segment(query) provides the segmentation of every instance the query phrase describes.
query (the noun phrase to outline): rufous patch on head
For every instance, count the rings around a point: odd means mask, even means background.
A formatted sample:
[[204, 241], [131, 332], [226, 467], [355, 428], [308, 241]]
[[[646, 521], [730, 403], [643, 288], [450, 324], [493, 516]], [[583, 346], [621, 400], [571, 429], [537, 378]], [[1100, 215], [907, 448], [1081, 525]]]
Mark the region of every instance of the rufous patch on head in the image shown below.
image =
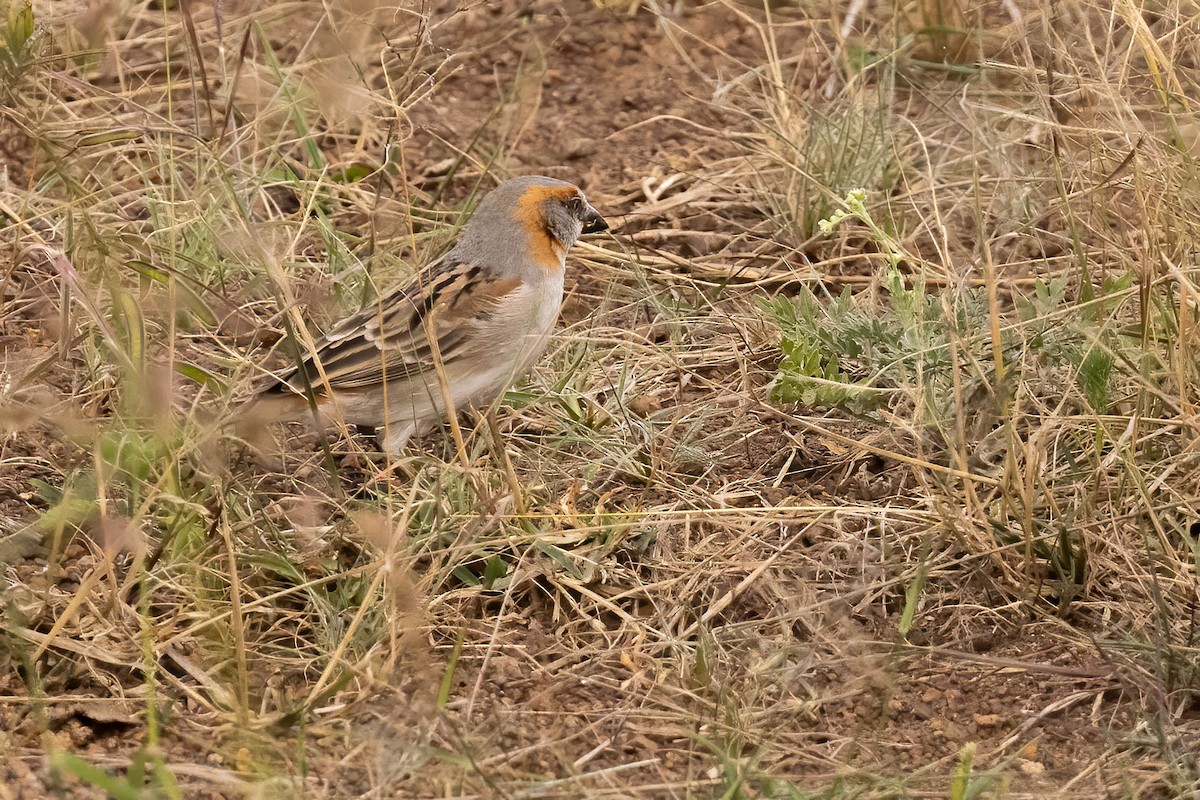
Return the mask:
[[561, 268], [565, 252], [561, 244], [549, 234], [543, 206], [547, 200], [554, 199], [565, 201], [575, 196], [578, 191], [572, 186], [557, 186], [535, 185], [525, 190], [518, 201], [514, 216], [523, 226], [530, 236], [530, 252], [536, 263], [547, 270], [556, 270]]

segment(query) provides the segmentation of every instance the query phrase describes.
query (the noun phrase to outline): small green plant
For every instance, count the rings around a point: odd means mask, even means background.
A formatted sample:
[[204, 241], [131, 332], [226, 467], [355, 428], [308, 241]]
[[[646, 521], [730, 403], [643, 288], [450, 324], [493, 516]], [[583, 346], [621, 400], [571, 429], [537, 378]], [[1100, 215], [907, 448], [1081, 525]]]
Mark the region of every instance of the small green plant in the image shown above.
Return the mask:
[[1050, 364], [1057, 366], [1066, 365], [1074, 370], [1077, 383], [1094, 413], [1106, 413], [1111, 409], [1117, 354], [1133, 343], [1133, 339], [1108, 322], [1118, 311], [1121, 299], [1133, 285], [1134, 276], [1131, 271], [1117, 276], [1105, 277], [1098, 287], [1085, 286], [1080, 294], [1091, 302], [1080, 305], [1074, 313], [1064, 317], [1064, 312], [1071, 310], [1071, 301], [1067, 298], [1068, 279], [1060, 277], [1036, 281], [1032, 295], [1017, 299], [1017, 309], [1029, 346]]
[[953, 800], [972, 800], [983, 796], [998, 783], [999, 769], [994, 769], [978, 773], [974, 768], [974, 760], [977, 748], [976, 742], [968, 742], [961, 749], [958, 762], [955, 768], [950, 787], [949, 797]]
[[800, 104], [796, 108], [772, 109], [776, 117], [773, 125], [764, 125], [764, 137], [755, 144], [768, 159], [761, 175], [763, 195], [781, 229], [788, 232], [796, 243], [806, 242], [819, 233], [820, 223], [838, 214], [839, 200], [843, 194], [861, 185], [887, 194], [899, 179], [902, 165], [884, 101], [855, 94], [836, 106], [818, 109], [794, 99], [787, 101]]
[[919, 278], [910, 289], [897, 267], [888, 264], [881, 278], [888, 305], [878, 310], [863, 307], [848, 288], [825, 305], [809, 288], [802, 288], [795, 298], [777, 298], [768, 305], [782, 329], [781, 348], [783, 355], [770, 391], [774, 401], [841, 408], [859, 414], [885, 404], [892, 395], [924, 383], [932, 407], [943, 407], [953, 390], [950, 371], [949, 335], [982, 323], [986, 313], [986, 299], [977, 292], [967, 299], [956, 318], [947, 318], [937, 297], [926, 294]]
[[34, 13], [30, 2], [17, 2], [7, 6], [3, 29], [0, 33], [0, 90], [7, 96], [16, 89], [20, 79], [28, 70], [33, 60], [32, 48], [36, 41], [37, 30]]
[[982, 295], [975, 293], [963, 307], [960, 319], [948, 320], [937, 297], [927, 294], [921, 275], [915, 276], [909, 289], [898, 265], [908, 260], [900, 244], [875, 221], [866, 205], [866, 190], [854, 189], [846, 194], [842, 206], [816, 225], [826, 235], [850, 220], [860, 221], [876, 241], [887, 261], [880, 280], [889, 302], [883, 310], [863, 308], [847, 288], [825, 305], [810, 288], [803, 287], [793, 299], [777, 298], [769, 306], [782, 329], [780, 368], [771, 387], [774, 400], [840, 408], [860, 414], [884, 403], [895, 390], [916, 384], [919, 378], [936, 389], [931, 399], [938, 405], [949, 388], [948, 334], [959, 322], [969, 326], [980, 324], [987, 310]]
[[806, 249], [818, 233], [818, 220], [827, 219], [837, 208], [841, 197], [856, 186], [888, 194], [899, 185], [913, 160], [914, 138], [894, 109], [897, 81], [892, 58], [852, 41], [846, 43], [845, 78], [839, 91], [818, 101], [808, 86], [813, 74], [802, 60], [782, 57], [787, 48], [777, 38], [777, 26], [743, 15], [741, 21], [756, 33], [763, 46], [764, 63], [735, 80], [716, 85], [715, 98], [727, 112], [744, 116], [750, 134], [733, 138], [746, 154], [756, 203], [763, 204], [790, 247]]
[[[957, 345], [959, 363], [988, 363], [993, 349], [988, 330], [988, 300], [984, 288], [971, 288], [955, 293], [928, 293], [921, 271], [906, 277], [900, 266], [920, 262], [906, 254], [897, 240], [874, 220], [866, 204], [866, 192], [858, 188], [845, 195], [843, 206], [817, 225], [826, 234], [853, 220], [863, 225], [887, 260], [879, 278], [879, 304], [870, 304], [871, 293], [855, 295], [847, 288], [824, 303], [813, 290], [803, 286], [793, 298], [776, 298], [766, 304], [781, 329], [781, 361], [770, 391], [774, 401], [843, 409], [855, 413], [869, 412], [900, 392], [932, 412], [930, 419], [938, 423], [954, 405], [955, 391], [951, 343]], [[1000, 348], [1006, 364], [1020, 372], [1049, 374], [1069, 369], [1081, 395], [1094, 413], [1107, 413], [1113, 404], [1118, 352], [1132, 340], [1112, 322], [1134, 279], [1129, 273], [1105, 280], [1092, 290], [1097, 299], [1075, 306], [1067, 297], [1067, 278], [1038, 280], [1030, 296], [1018, 300], [1020, 326], [1008, 326]]]
[[[71, 776], [83, 783], [96, 787], [115, 800], [141, 800], [152, 797], [183, 798], [182, 791], [161, 754], [143, 747], [134, 754], [127, 772], [122, 776], [114, 775], [80, 756], [64, 750], [54, 750], [49, 759], [51, 769], [57, 773]], [[148, 779], [153, 789], [146, 786]]]

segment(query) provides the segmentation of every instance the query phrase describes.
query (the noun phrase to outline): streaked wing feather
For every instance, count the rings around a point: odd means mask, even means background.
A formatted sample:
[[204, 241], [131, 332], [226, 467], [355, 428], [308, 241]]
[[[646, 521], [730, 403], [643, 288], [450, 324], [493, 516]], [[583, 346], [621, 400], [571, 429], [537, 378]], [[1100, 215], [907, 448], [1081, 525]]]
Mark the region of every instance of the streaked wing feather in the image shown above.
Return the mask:
[[[316, 356], [332, 389], [363, 389], [435, 371], [435, 356], [430, 334], [436, 338], [438, 355], [445, 366], [474, 351], [474, 331], [494, 310], [501, 299], [520, 285], [519, 279], [503, 279], [487, 275], [479, 265], [444, 258], [429, 266], [413, 280], [343, 321], [316, 343]], [[318, 389], [323, 384], [310, 356], [303, 365], [312, 385]], [[298, 368], [283, 381], [294, 389], [303, 390], [303, 378]]]

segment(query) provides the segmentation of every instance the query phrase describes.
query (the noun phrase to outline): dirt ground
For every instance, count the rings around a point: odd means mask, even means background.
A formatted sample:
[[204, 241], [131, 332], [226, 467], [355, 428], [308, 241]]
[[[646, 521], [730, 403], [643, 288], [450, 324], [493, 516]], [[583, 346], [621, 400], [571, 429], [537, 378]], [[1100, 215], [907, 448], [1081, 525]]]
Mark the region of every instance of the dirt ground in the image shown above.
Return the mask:
[[[325, 476], [320, 445], [308, 433], [294, 437], [278, 471], [247, 459], [230, 467], [245, 494], [243, 589], [259, 599], [287, 582], [270, 549], [289, 548], [302, 575], [377, 604], [385, 636], [332, 686], [314, 639], [349, 626], [361, 605], [350, 602], [321, 634], [301, 593], [281, 598], [249, 636], [250, 714], [236, 712], [230, 638], [194, 628], [206, 601], [178, 597], [192, 611], [174, 618], [171, 580], [141, 598], [104, 564], [102, 521], [39, 535], [66, 479], [91, 463], [94, 452], [61, 418], [89, 427], [108, 413], [97, 386], [111, 380], [54, 326], [63, 292], [52, 269], [22, 260], [20, 235], [4, 235], [3, 375], [18, 376], [28, 420], [6, 409], [7, 436], [0, 448], [0, 527], [5, 575], [5, 641], [0, 647], [0, 798], [170, 796], [164, 780], [138, 796], [51, 763], [51, 752], [74, 754], [112, 775], [127, 775], [147, 746], [163, 759], [184, 797], [945, 797], [968, 751], [977, 797], [1114, 797], [1169, 797], [1141, 743], [1154, 735], [1138, 725], [1140, 667], [1097, 645], [1111, 634], [1083, 597], [1063, 619], [1044, 603], [1017, 598], [1003, 564], [973, 552], [955, 532], [929, 525], [928, 484], [906, 464], [830, 441], [764, 403], [777, 334], [750, 313], [761, 293], [790, 286], [757, 247], [753, 228], [770, 210], [693, 191], [746, 152], [720, 131], [745, 129], [739, 110], [713, 102], [717, 87], [762, 57], [763, 43], [739, 14], [762, 18], [760, 6], [679, 3], [655, 12], [646, 3], [502, 2], [424, 7], [422, 66], [433, 90], [412, 83], [405, 130], [391, 130], [406, 187], [437, 204], [461, 199], [488, 166], [575, 180], [613, 223], [614, 241], [583, 251], [569, 274], [560, 349], [538, 374], [554, 377], [571, 360], [570, 337], [588, 335], [597, 351], [636, 333], [650, 348], [688, 341], [694, 354], [646, 372], [623, 400], [642, 404], [632, 418], [669, 414], [646, 459], [662, 459], [664, 477], [638, 480], [635, 467], [577, 444], [549, 451], [539, 411], [515, 410], [502, 422], [535, 508], [573, 521], [525, 539], [516, 527], [501, 536], [484, 513], [446, 540], [456, 547], [475, 534], [508, 561], [505, 589], [458, 581], [435, 553], [414, 554], [389, 598], [349, 579], [376, 562], [369, 526], [335, 499], [363, 489], [349, 455], [337, 477]], [[811, 73], [806, 89], [818, 98], [834, 72], [799, 10], [773, 3], [780, 53]], [[15, 134], [2, 145], [7, 208], [50, 164], [36, 143]], [[318, 141], [334, 168], [381, 159], [380, 142], [349, 127]], [[291, 5], [260, 19], [281, 60], [305, 44], [308, 9], [289, 22]], [[917, 626], [900, 634], [906, 593], [917, 558], [931, 558]], [[130, 37], [183, 23], [178, 5], [157, 3], [142, 21], [113, 23]], [[413, 32], [414, 8], [372, 28], [342, 31], [378, 51], [383, 36]], [[827, 270], [836, 282], [870, 277], [871, 261], [846, 257]], [[595, 374], [638, 373], [636, 350], [616, 351]], [[392, 215], [372, 220], [381, 247], [409, 236]], [[606, 508], [642, 515], [598, 544]], [[196, 563], [227, 563], [215, 521]], [[227, 4], [225, 51], [240, 45], [243, 8]], [[213, 36], [213, 7], [193, 3], [198, 37]], [[124, 90], [102, 57], [90, 82]], [[666, 319], [661, 305], [697, 301], [695, 315]], [[283, 219], [304, 217], [302, 196], [290, 212], [282, 189], [275, 197]], [[581, 394], [601, 409], [618, 390], [601, 387]], [[124, 75], [150, 81], [153, 46], [143, 61]], [[852, 419], [828, 423], [851, 440], [862, 433]], [[806, 250], [790, 265], [797, 275], [820, 257]], [[531, 463], [550, 452], [563, 457], [561, 470]], [[563, 550], [582, 554], [569, 570], [555, 566]], [[402, 477], [392, 490], [398, 510], [409, 487]], [[62, 13], [38, 8], [47, 23]]]

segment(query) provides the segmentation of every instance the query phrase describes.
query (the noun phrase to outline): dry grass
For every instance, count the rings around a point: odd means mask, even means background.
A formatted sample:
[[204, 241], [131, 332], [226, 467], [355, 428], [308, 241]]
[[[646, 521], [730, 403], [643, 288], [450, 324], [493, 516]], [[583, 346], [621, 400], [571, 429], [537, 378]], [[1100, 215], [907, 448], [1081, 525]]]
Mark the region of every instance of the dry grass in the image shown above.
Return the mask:
[[[353, 433], [327, 439], [300, 430], [242, 441], [228, 423], [260, 367], [439, 250], [494, 177], [555, 166], [523, 157], [558, 56], [548, 41], [529, 48], [472, 99], [457, 79], [505, 48], [521, 9], [472, 8], [446, 16], [347, 0], [330, 3], [57, 3], [9, 9], [0, 69], [2, 304], [0, 542], [5, 608], [0, 636], [0, 742], [15, 795], [207, 796], [634, 797], [1199, 796], [1197, 321], [1196, 19], [1186, 5], [875, 3], [833, 20], [812, 6], [571, 9], [579, 25], [654, 27], [705, 89], [706, 119], [647, 113], [632, 126], [662, 126], [725, 155], [680, 165], [637, 164], [637, 180], [588, 189], [603, 209], [628, 214], [614, 238], [578, 247], [563, 329], [539, 370], [498, 408], [496, 429], [468, 424], [464, 461], [439, 434], [396, 466]], [[471, 137], [445, 142], [429, 120], [465, 101]]]

